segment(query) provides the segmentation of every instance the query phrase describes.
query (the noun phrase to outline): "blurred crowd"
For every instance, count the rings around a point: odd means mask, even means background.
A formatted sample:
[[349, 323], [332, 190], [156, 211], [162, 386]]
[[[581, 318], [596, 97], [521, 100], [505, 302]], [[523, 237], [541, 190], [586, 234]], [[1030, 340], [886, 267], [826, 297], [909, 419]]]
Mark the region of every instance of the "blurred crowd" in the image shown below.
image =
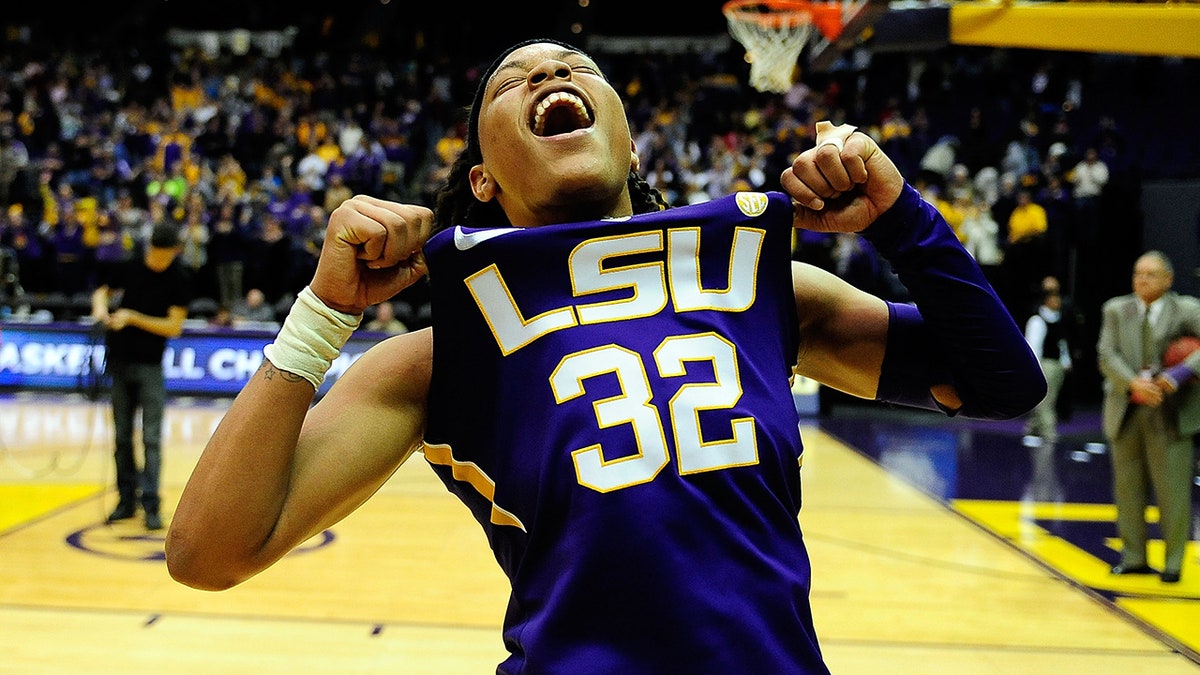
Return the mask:
[[[312, 275], [329, 212], [356, 192], [432, 206], [437, 186], [464, 143], [463, 109], [485, 64], [394, 59], [373, 49], [235, 55], [182, 47], [131, 58], [127, 52], [87, 53], [10, 49], [0, 56], [0, 297], [5, 315], [37, 313], [68, 320], [87, 314], [87, 298], [101, 269], [137, 255], [154, 223], [175, 223], [183, 233], [182, 257], [199, 282], [191, 316], [225, 326], [272, 324]], [[913, 54], [848, 54], [828, 73], [807, 73], [785, 94], [759, 93], [747, 87], [741, 49], [735, 44], [730, 54], [696, 53], [652, 56], [594, 53], [625, 97], [644, 174], [674, 205], [699, 202], [737, 190], [772, 190], [791, 156], [808, 147], [816, 120], [854, 123], [878, 139], [911, 182], [938, 207], [993, 280], [1018, 321], [1033, 311], [1041, 278], [1053, 274], [1073, 291], [1104, 264], [1101, 241], [1137, 236], [1136, 194], [1149, 165], [1165, 178], [1200, 176], [1195, 154], [1146, 156], [1146, 148], [1169, 147], [1132, 114], [1150, 95], [1129, 102], [1111, 93], [1110, 77], [1141, 74], [1147, 93], [1172, 78], [1195, 79], [1194, 63], [957, 47]], [[794, 257], [820, 265], [884, 297], [903, 299], [904, 289], [860, 238], [798, 234]], [[389, 304], [380, 324], [395, 333], [428, 323], [427, 293], [420, 283]]]

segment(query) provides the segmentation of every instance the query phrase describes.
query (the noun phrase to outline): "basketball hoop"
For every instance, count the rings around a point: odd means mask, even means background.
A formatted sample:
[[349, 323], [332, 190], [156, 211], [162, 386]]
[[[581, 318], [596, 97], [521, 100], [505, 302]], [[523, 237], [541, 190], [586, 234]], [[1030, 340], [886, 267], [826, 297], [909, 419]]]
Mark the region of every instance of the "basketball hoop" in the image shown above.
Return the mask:
[[828, 39], [834, 39], [841, 29], [840, 2], [812, 2], [805, 0], [730, 0], [723, 5], [723, 14], [727, 19], [731, 35], [745, 48], [751, 68], [749, 83], [758, 91], [783, 93], [792, 86], [794, 68], [815, 24]]

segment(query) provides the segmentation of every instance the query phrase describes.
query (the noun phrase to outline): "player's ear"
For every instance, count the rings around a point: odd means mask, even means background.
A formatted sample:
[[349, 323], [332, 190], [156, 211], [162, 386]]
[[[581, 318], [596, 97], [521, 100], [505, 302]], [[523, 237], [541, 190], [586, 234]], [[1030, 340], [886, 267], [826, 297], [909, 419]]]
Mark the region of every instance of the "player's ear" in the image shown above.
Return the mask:
[[640, 170], [640, 158], [637, 153], [636, 144], [631, 138], [631, 169], [634, 173], [638, 173]]
[[494, 198], [497, 188], [495, 180], [486, 169], [483, 164], [479, 164], [472, 167], [469, 172], [469, 178], [472, 192], [479, 202], [487, 202]]

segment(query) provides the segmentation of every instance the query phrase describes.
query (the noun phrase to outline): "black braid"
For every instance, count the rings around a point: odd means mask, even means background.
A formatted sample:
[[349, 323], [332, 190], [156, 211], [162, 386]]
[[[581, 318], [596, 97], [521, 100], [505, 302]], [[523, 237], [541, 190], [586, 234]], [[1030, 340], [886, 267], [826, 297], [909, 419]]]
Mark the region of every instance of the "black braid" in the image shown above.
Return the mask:
[[652, 186], [635, 171], [631, 170], [627, 180], [634, 214], [638, 214], [664, 210], [670, 207], [661, 192]]

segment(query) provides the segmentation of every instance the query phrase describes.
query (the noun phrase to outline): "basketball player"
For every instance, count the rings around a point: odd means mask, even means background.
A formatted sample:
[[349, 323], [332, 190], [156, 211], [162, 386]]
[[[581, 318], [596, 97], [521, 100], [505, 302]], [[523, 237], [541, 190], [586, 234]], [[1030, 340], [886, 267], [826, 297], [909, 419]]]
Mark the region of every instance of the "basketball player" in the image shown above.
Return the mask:
[[[250, 577], [360, 505], [414, 452], [418, 451], [478, 520], [513, 588], [503, 631], [509, 655], [499, 672], [826, 672], [809, 608], [810, 568], [799, 525], [801, 445], [788, 383], [793, 371], [859, 396], [971, 416], [1009, 419], [1030, 410], [1046, 393], [1041, 371], [1021, 332], [937, 211], [921, 200], [871, 138], [846, 127], [829, 129], [782, 174], [786, 194], [742, 193], [701, 205], [668, 209], [638, 174], [639, 163], [620, 98], [589, 57], [565, 44], [542, 39], [510, 48], [486, 72], [471, 108], [466, 147], [439, 196], [436, 218], [428, 209], [356, 196], [332, 213], [320, 262], [255, 376], [246, 385], [208, 444], [176, 510], [167, 541], [168, 566], [175, 579], [199, 589], [224, 589]], [[789, 261], [792, 225], [826, 231], [862, 231], [893, 264], [921, 307], [890, 305], [812, 267]], [[362, 356], [310, 410], [315, 390], [366, 306], [384, 301], [428, 271], [432, 287], [434, 327], [385, 340]]]

